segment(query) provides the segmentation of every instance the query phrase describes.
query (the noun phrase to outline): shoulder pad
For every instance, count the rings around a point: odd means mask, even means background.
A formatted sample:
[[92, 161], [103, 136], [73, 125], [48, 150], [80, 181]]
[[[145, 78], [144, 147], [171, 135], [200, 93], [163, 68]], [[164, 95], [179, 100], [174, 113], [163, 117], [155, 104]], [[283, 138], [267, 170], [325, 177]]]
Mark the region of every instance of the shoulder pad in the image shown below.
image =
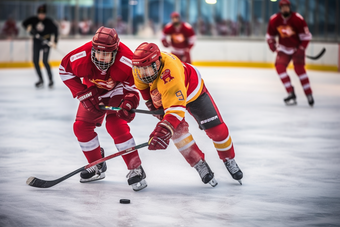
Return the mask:
[[302, 20], [304, 20], [304, 18], [302, 17], [303, 16], [298, 13], [295, 13], [296, 16]]
[[278, 14], [273, 14], [270, 18], [270, 20], [272, 20], [276, 18]]
[[183, 22], [184, 26], [191, 29], [192, 27], [189, 23], [185, 22], [184, 23]]

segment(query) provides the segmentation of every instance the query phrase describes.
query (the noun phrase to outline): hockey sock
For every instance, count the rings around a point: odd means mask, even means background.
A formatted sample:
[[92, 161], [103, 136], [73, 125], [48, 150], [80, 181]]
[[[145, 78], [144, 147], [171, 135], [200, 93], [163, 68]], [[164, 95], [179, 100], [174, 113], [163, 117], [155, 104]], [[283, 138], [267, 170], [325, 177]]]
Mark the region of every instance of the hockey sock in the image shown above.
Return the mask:
[[236, 156], [235, 155], [233, 144], [227, 127], [225, 123], [222, 123], [222, 124], [206, 130], [205, 131], [209, 138], [213, 140], [214, 145], [218, 153], [220, 159], [224, 161], [227, 159], [232, 159]]
[[[124, 150], [128, 148], [132, 147], [136, 145], [134, 140], [130, 132], [130, 129], [126, 121], [114, 115], [108, 115], [106, 119], [106, 129], [113, 139], [115, 143], [116, 147], [118, 151]], [[141, 165], [141, 161], [139, 156], [137, 150], [133, 152], [122, 156], [123, 159], [126, 164], [126, 165], [129, 170], [134, 169], [140, 166]]]
[[304, 65], [294, 65], [294, 69], [300, 80], [302, 86], [306, 95], [312, 94], [311, 86], [310, 85], [308, 76], [304, 67]]
[[282, 82], [286, 89], [287, 93], [289, 93], [293, 91], [293, 88], [291, 84], [290, 78], [286, 71], [286, 66], [281, 64], [278, 64], [274, 67], [276, 67], [276, 70]]
[[203, 152], [199, 149], [192, 136], [188, 131], [187, 133], [179, 137], [180, 138], [173, 137], [173, 141], [175, 145], [179, 151], [183, 156], [186, 160], [191, 166], [192, 167], [200, 161], [201, 159], [204, 160], [204, 156]]
[[182, 120], [175, 130], [172, 139], [180, 153], [181, 153], [186, 160], [192, 167], [199, 162], [199, 160], [203, 159], [204, 161], [204, 156], [203, 152], [199, 149], [192, 136], [189, 132], [189, 124], [184, 120]]
[[94, 130], [95, 126], [94, 124], [82, 121], [75, 121], [74, 126], [73, 124], [74, 133], [76, 136], [83, 152], [89, 163], [97, 160], [101, 158], [102, 158], [100, 150], [100, 146], [98, 137]]

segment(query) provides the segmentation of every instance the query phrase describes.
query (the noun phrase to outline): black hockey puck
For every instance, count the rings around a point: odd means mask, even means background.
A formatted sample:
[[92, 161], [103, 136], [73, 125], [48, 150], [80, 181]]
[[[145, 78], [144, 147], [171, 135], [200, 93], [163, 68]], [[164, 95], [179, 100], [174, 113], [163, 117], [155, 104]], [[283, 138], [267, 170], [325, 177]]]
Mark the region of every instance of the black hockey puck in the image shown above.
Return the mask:
[[130, 204], [130, 200], [128, 199], [120, 199], [120, 203], [125, 204]]

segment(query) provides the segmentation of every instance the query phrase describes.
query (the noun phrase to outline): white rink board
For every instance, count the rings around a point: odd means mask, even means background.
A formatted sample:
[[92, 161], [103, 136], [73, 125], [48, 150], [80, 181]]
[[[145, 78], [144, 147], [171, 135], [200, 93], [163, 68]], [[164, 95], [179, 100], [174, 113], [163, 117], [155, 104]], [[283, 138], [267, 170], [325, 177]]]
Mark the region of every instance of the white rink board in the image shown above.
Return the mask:
[[[219, 61], [244, 62], [256, 62], [273, 63], [275, 59], [275, 54], [271, 52], [265, 40], [261, 41], [249, 40], [228, 40], [219, 39], [215, 40], [198, 40], [192, 50], [192, 61], [206, 61], [210, 62]], [[31, 61], [32, 57], [32, 40], [17, 40], [13, 41], [5, 40], [0, 40], [0, 47], [1, 51], [0, 58], [0, 62], [16, 62]], [[326, 51], [322, 58], [316, 61], [314, 60], [306, 59], [306, 64], [317, 65], [327, 65], [338, 66], [339, 62], [339, 45], [336, 43], [321, 43], [311, 42], [307, 48], [306, 55], [315, 56], [325, 47]], [[65, 54], [91, 40], [91, 38], [85, 39], [61, 39], [58, 44], [58, 51], [52, 49], [49, 59], [51, 61], [60, 61]], [[133, 52], [141, 42], [154, 42], [159, 46], [161, 50], [170, 51], [170, 49], [164, 48], [159, 39], [123, 37], [121, 39]]]
[[[187, 117], [191, 132], [201, 149], [205, 152], [207, 161], [212, 169], [219, 184], [214, 188], [202, 183], [196, 171], [188, 165], [172, 143], [166, 151], [149, 151], [144, 148], [139, 151], [147, 177], [148, 187], [140, 192], [134, 192], [126, 181], [127, 168], [120, 157], [108, 161], [107, 177], [103, 180], [86, 184], [79, 183], [79, 176], [75, 176], [49, 189], [40, 189], [27, 186], [25, 182], [28, 177], [33, 176], [48, 180], [56, 179], [86, 164], [86, 160], [80, 149], [72, 129], [78, 103], [58, 77], [58, 68], [53, 68], [56, 85], [52, 91], [47, 88], [36, 90], [33, 85], [37, 79], [33, 69], [16, 69], [0, 70], [0, 223], [0, 227], [73, 226], [156, 226], [227, 226], [231, 227], [276, 226], [339, 226], [340, 196], [340, 76], [336, 73], [310, 71], [309, 75], [316, 103], [314, 108], [309, 107], [298, 80], [293, 71], [289, 71], [298, 97], [298, 106], [286, 107], [281, 100], [287, 95], [274, 69], [210, 68], [198, 67], [228, 126], [236, 149], [236, 160], [244, 173], [243, 186], [232, 179], [218, 157], [213, 145], [204, 132], [200, 131], [192, 117]], [[137, 144], [146, 142], [157, 121], [150, 115], [137, 114], [130, 126]], [[108, 155], [117, 152], [104, 127], [97, 129], [101, 145]], [[119, 204], [121, 198], [131, 199], [131, 204]], [[145, 109], [142, 103], [140, 108]]]

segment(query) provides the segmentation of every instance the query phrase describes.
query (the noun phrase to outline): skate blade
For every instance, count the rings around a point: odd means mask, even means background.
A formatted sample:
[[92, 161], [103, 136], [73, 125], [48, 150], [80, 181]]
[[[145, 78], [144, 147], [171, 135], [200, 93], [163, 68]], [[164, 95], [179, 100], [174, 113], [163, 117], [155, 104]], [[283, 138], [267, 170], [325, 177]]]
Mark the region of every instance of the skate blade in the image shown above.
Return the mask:
[[218, 182], [214, 179], [216, 178], [212, 178], [208, 183], [213, 187], [217, 186], [218, 184]]
[[284, 103], [288, 106], [292, 106], [297, 105], [297, 104], [296, 100], [292, 101], [289, 101]]
[[144, 178], [143, 180], [142, 180], [139, 182], [135, 183], [131, 185], [134, 191], [139, 191], [145, 188], [146, 186], [147, 188], [147, 184]]
[[86, 183], [94, 181], [100, 180], [105, 178], [105, 173], [101, 173], [100, 175], [96, 174], [96, 175], [88, 179], [85, 179], [81, 178], [80, 181], [82, 183]]

